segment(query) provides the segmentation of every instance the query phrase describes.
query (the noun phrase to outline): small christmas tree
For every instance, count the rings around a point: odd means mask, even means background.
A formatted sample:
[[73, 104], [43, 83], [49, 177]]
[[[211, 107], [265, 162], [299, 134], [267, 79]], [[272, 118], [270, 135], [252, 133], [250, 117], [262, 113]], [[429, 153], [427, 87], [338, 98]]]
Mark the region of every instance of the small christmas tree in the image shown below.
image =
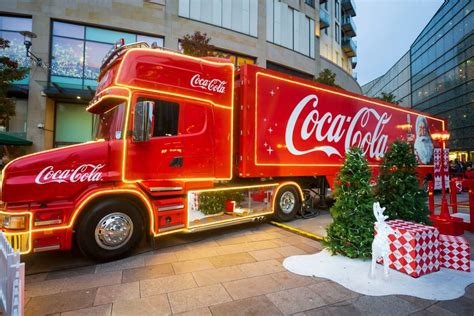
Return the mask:
[[371, 255], [371, 244], [373, 240], [374, 224], [375, 219], [372, 211], [374, 201], [372, 189], [370, 185], [371, 171], [362, 151], [355, 147], [346, 153], [346, 160], [344, 164], [341, 168], [336, 179], [335, 192], [336, 202], [330, 210], [334, 222], [327, 229], [327, 237], [325, 244], [333, 254], [340, 254], [352, 258], [369, 258]]
[[385, 156], [384, 162], [380, 166], [380, 171], [377, 179], [376, 190], [376, 200], [384, 207], [386, 207], [386, 214], [391, 219], [400, 219], [422, 223], [429, 223], [428, 216], [429, 212], [426, 203], [426, 197], [425, 193], [422, 189], [416, 172], [417, 162], [416, 158], [409, 144], [398, 140], [391, 144]]

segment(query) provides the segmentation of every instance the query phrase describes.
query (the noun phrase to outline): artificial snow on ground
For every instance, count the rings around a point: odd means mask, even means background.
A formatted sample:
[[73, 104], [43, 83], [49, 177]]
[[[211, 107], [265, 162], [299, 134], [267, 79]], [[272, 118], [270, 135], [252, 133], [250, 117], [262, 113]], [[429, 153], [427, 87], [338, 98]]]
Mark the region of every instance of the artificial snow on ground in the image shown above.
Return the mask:
[[408, 295], [431, 300], [451, 300], [462, 296], [465, 292], [465, 287], [474, 282], [474, 261], [471, 261], [471, 272], [465, 272], [449, 269], [441, 268], [440, 271], [434, 272], [415, 278], [392, 269], [389, 269], [389, 278], [383, 279], [383, 265], [377, 264], [376, 269], [375, 278], [370, 278], [370, 270], [371, 260], [352, 259], [337, 255], [333, 256], [325, 249], [319, 253], [312, 255], [293, 256], [285, 259], [283, 264], [286, 269], [296, 274], [307, 276], [313, 276], [332, 280], [353, 291], [366, 295], [374, 296], [393, 295]]

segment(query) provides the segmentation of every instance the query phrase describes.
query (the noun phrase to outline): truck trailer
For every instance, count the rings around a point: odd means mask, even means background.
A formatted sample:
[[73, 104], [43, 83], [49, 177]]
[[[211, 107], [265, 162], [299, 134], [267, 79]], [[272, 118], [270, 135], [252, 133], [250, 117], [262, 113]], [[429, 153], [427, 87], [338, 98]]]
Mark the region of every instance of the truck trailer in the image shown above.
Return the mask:
[[445, 120], [426, 114], [252, 65], [244, 65], [238, 70], [227, 60], [212, 57], [197, 58], [162, 49], [150, 48], [145, 42], [127, 45], [118, 45], [104, 58], [95, 95], [86, 110], [96, 115], [93, 141], [27, 155], [10, 162], [3, 170], [0, 227], [14, 248], [26, 253], [71, 249], [74, 240], [85, 255], [101, 260], [109, 260], [126, 255], [145, 236], [152, 238], [175, 233], [191, 232], [271, 217], [280, 221], [290, 221], [308, 202], [311, 192], [323, 192], [326, 185], [331, 186], [348, 150], [354, 146], [361, 147], [375, 173], [390, 143], [397, 139], [412, 141], [420, 161], [419, 172], [421, 177], [432, 173], [433, 144], [428, 132], [445, 130]]

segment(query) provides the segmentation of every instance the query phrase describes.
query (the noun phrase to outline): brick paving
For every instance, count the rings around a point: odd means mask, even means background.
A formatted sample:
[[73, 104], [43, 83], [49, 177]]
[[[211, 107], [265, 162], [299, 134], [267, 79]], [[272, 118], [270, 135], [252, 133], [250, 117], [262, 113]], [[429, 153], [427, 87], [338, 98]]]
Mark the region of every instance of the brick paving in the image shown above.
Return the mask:
[[[26, 315], [166, 315], [170, 314], [181, 315], [409, 315], [474, 315], [474, 284], [468, 287], [464, 296], [456, 300], [439, 302], [398, 295], [375, 297], [360, 295], [326, 279], [299, 276], [286, 271], [281, 264], [285, 257], [318, 252], [324, 247], [318, 242], [267, 224], [261, 224], [234, 230], [217, 236], [210, 231], [204, 240], [157, 250], [113, 262], [55, 272], [35, 274], [26, 277], [25, 304]], [[318, 225], [318, 218], [306, 220], [305, 225]], [[474, 246], [474, 234], [466, 235]]]

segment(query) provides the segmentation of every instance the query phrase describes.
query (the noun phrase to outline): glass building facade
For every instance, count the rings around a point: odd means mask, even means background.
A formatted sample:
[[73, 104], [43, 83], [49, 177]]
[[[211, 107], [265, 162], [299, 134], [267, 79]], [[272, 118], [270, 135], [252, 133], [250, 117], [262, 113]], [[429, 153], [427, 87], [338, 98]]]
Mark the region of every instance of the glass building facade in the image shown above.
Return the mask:
[[410, 48], [411, 72], [412, 108], [440, 116], [448, 119], [448, 129], [451, 135], [449, 143], [450, 150], [463, 160], [474, 160], [474, 11], [474, 1], [461, 1], [449, 0], [444, 3], [415, 41]]
[[388, 93], [392, 93], [396, 98], [399, 105], [407, 107], [411, 107], [411, 90], [410, 83], [411, 85], [410, 74], [410, 54], [408, 51], [395, 65], [390, 68], [388, 72], [384, 75], [375, 79], [362, 87], [363, 93], [366, 95], [377, 97], [381, 96], [381, 92]]
[[448, 119], [448, 130], [451, 135], [449, 142], [449, 147], [451, 151], [450, 159], [458, 158], [463, 161], [474, 161], [474, 0], [446, 0], [430, 21], [412, 44], [409, 51], [385, 74], [362, 87], [364, 94], [373, 97], [378, 97], [382, 92], [393, 93], [402, 105]]

